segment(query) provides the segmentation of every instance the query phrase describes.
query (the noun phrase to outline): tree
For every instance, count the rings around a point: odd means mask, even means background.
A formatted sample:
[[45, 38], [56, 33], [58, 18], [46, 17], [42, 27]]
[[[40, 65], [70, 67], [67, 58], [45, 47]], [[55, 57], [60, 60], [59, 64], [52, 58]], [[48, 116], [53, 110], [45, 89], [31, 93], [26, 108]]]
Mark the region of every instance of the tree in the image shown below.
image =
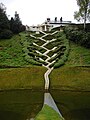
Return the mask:
[[74, 18], [79, 21], [82, 20], [84, 20], [84, 31], [86, 28], [86, 21], [89, 20], [90, 20], [90, 0], [76, 0], [77, 2], [78, 7], [79, 5], [79, 11], [75, 11], [74, 14]]
[[9, 29], [10, 28], [9, 23], [9, 21], [6, 15], [6, 9], [3, 3], [0, 3], [0, 31], [2, 31], [4, 29]]
[[15, 18], [11, 17], [10, 24], [10, 28], [12, 32], [16, 34], [20, 32], [25, 30], [24, 24], [23, 26], [22, 23], [20, 19], [19, 15], [16, 11], [14, 17]]
[[0, 3], [0, 38], [5, 39], [13, 37], [12, 36], [12, 32], [10, 30], [10, 26], [9, 21], [6, 14], [6, 8], [3, 3]]

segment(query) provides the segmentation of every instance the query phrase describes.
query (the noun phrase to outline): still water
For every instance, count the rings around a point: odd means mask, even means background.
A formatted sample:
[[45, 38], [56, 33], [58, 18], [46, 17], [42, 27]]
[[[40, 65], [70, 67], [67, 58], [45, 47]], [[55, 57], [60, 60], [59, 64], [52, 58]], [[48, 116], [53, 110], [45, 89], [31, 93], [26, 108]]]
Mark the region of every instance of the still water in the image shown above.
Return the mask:
[[[41, 109], [43, 105], [44, 97], [44, 93], [40, 91], [36, 92], [38, 91], [22, 90], [16, 90], [12, 91], [6, 91], [0, 92], [0, 120], [27, 120], [35, 117]], [[63, 91], [64, 92], [53, 90], [55, 91], [51, 91], [51, 94], [55, 101], [60, 111], [65, 119], [66, 120], [90, 120], [90, 92], [73, 92], [67, 91], [69, 92]]]
[[64, 116], [65, 120], [90, 120], [90, 92], [77, 92], [63, 91], [61, 92], [57, 90], [55, 92], [55, 90], [51, 92], [54, 99], [59, 109], [63, 116]]
[[29, 90], [20, 90], [16, 91], [8, 91], [0, 92], [0, 120], [28, 120], [28, 119], [30, 120], [30, 118], [34, 118], [41, 109], [43, 104], [43, 92], [33, 92]]

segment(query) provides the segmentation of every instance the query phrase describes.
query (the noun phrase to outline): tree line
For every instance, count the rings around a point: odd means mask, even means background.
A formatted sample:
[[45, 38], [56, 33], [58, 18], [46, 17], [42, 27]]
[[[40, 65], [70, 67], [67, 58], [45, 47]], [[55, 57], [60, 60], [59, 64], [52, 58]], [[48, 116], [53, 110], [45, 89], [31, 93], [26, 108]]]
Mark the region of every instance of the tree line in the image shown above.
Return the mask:
[[0, 38], [3, 39], [11, 38], [13, 35], [14, 34], [18, 34], [20, 32], [25, 30], [25, 27], [22, 23], [19, 17], [19, 15], [16, 11], [14, 17], [10, 17], [12, 18], [9, 20], [6, 13], [6, 8], [4, 4], [2, 3], [0, 3]]

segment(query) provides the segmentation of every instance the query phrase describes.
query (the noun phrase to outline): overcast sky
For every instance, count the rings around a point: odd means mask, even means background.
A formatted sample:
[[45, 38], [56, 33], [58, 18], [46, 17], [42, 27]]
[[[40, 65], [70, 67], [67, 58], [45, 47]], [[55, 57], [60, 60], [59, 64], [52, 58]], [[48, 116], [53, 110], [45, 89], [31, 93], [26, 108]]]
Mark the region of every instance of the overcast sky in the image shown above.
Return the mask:
[[70, 20], [68, 21], [76, 22], [73, 17], [74, 11], [78, 10], [77, 3], [76, 5], [76, 0], [0, 0], [0, 4], [1, 2], [6, 6], [7, 10], [6, 10], [8, 15], [10, 15], [10, 17], [13, 17], [16, 10], [17, 11], [21, 19], [23, 24], [26, 25], [26, 24], [29, 25], [35, 25], [43, 23], [46, 19], [48, 17], [52, 19], [53, 21], [56, 16], [59, 21], [60, 17], [62, 17], [65, 22], [66, 19], [66, 21]]

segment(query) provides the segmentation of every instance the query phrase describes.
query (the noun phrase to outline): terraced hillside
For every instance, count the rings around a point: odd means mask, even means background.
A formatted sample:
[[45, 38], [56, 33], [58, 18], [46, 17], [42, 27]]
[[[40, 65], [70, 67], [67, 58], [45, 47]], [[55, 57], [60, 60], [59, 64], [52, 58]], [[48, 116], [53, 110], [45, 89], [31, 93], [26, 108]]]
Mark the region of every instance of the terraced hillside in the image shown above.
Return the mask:
[[20, 34], [21, 36], [21, 43], [23, 47], [24, 56], [25, 60], [32, 64], [37, 65], [41, 65], [45, 66], [44, 65], [48, 67], [59, 67], [64, 64], [67, 59], [69, 51], [69, 42], [66, 38], [64, 34], [62, 32], [58, 32], [58, 31], [48, 33], [42, 32], [40, 30], [39, 34], [35, 34], [34, 32], [32, 33], [24, 34]]

